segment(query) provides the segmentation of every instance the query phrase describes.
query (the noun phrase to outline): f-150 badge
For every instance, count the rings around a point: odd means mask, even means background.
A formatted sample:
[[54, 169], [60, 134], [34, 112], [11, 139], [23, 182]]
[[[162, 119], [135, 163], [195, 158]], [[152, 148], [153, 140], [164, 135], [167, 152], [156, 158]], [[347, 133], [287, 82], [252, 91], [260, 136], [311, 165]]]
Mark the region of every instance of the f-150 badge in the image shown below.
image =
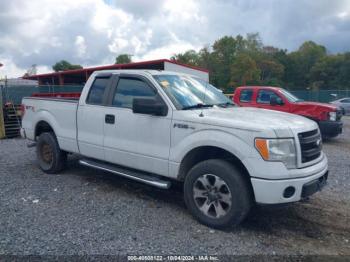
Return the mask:
[[187, 125], [189, 124], [174, 123], [173, 127], [175, 128], [178, 127], [176, 128], [189, 129], [193, 129], [194, 131], [195, 127], [191, 126]]

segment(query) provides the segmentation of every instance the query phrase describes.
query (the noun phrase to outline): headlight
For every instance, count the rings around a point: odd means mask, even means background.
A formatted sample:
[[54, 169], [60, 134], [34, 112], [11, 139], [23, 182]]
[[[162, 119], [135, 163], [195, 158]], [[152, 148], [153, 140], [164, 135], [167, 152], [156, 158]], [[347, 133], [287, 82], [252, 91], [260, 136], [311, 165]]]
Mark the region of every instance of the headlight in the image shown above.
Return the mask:
[[265, 139], [259, 138], [255, 140], [255, 146], [258, 151], [264, 160], [269, 161], [279, 161], [284, 163], [286, 167], [290, 169], [292, 168], [296, 168], [296, 151], [295, 146], [294, 139]]
[[334, 121], [336, 121], [336, 112], [329, 112], [329, 120]]

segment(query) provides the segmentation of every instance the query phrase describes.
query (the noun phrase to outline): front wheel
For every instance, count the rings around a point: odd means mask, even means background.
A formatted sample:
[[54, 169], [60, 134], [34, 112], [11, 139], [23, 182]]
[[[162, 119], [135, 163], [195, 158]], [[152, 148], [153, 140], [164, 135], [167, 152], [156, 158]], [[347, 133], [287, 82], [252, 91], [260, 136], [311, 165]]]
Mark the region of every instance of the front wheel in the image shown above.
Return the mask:
[[57, 141], [56, 137], [53, 133], [49, 132], [45, 132], [40, 135], [37, 142], [36, 149], [38, 162], [40, 167], [45, 173], [52, 174], [60, 172], [64, 168], [66, 164], [67, 158], [67, 153], [61, 150]]
[[252, 202], [249, 186], [241, 173], [231, 164], [223, 160], [217, 159], [212, 159], [201, 162], [193, 167], [189, 172], [185, 179], [184, 188], [184, 197], [186, 205], [194, 217], [202, 223], [213, 228], [221, 228], [238, 225], [246, 216], [250, 209]]

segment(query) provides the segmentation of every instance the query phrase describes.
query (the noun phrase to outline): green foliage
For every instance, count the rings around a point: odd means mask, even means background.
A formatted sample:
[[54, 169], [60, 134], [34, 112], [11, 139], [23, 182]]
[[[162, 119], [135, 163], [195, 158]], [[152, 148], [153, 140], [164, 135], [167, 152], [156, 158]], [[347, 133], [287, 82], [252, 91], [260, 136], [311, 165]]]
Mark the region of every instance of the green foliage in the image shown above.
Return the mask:
[[303, 89], [310, 88], [318, 90], [319, 89], [349, 88], [350, 84], [350, 52], [342, 54], [333, 55], [327, 54], [326, 48], [311, 41], [305, 41], [296, 51], [288, 53], [286, 49], [281, 49], [271, 46], [264, 46], [262, 41], [258, 33], [249, 34], [245, 37], [238, 35], [236, 37], [230, 36], [225, 36], [215, 41], [211, 47], [207, 46], [197, 52], [194, 50], [189, 50], [183, 53], [175, 54], [171, 59], [187, 64], [207, 68], [210, 72], [210, 82], [214, 85], [226, 91], [229, 87], [236, 87], [240, 85], [261, 85], [282, 86], [291, 89]]
[[315, 44], [314, 42], [309, 41], [302, 44], [298, 50], [289, 54], [290, 64], [287, 68], [286, 74], [290, 77], [289, 81], [290, 86], [298, 89], [308, 87], [313, 87], [313, 83], [311, 81], [310, 71], [313, 66], [321, 59], [327, 55], [325, 47], [320, 45]]
[[132, 61], [131, 56], [132, 58], [132, 55], [126, 54], [121, 54], [117, 56], [116, 59], [115, 64], [124, 64], [131, 63]]
[[259, 81], [259, 77], [261, 74], [261, 70], [258, 68], [257, 64], [254, 59], [247, 54], [242, 53], [237, 56], [232, 65], [231, 72], [231, 78], [232, 82], [230, 84], [234, 86], [247, 85], [255, 83]]
[[310, 79], [316, 89], [325, 89], [329, 86], [339, 89], [341, 89], [345, 87], [349, 87], [350, 79], [350, 52], [345, 54], [341, 54], [325, 56], [317, 61], [312, 67], [310, 71]]
[[189, 50], [184, 53], [177, 54], [171, 57], [171, 60], [178, 61], [178, 62], [187, 64], [196, 65], [196, 67], [199, 63], [199, 54], [194, 50]]
[[72, 64], [65, 60], [61, 60], [54, 65], [52, 67], [55, 72], [71, 70], [77, 69], [81, 69], [84, 68], [80, 65], [76, 65]]

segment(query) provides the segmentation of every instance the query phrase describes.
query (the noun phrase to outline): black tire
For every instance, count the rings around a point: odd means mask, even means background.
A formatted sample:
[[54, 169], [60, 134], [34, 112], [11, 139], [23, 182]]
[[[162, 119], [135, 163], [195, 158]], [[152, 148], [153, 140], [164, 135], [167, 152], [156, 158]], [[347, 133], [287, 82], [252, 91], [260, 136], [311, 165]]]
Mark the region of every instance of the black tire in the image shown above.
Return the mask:
[[45, 132], [40, 135], [37, 141], [36, 147], [37, 157], [38, 162], [41, 169], [46, 173], [50, 174], [54, 174], [59, 172], [63, 170], [66, 165], [67, 159], [67, 153], [61, 150], [57, 141], [55, 134], [51, 132]]
[[[200, 222], [210, 227], [219, 228], [219, 229], [240, 224], [248, 214], [252, 205], [251, 191], [250, 186], [244, 178], [242, 173], [234, 166], [226, 161], [218, 159], [211, 159], [199, 163], [192, 168], [188, 173], [185, 179], [184, 188], [184, 197], [186, 205], [194, 217]], [[200, 198], [195, 199], [194, 192], [195, 191], [199, 192], [197, 186], [201, 184], [198, 180], [202, 181], [203, 178], [209, 179], [211, 175], [207, 176], [205, 174], [210, 174], [214, 175], [214, 185], [215, 183], [216, 177], [219, 177], [218, 181], [224, 181], [225, 183], [220, 190], [224, 190], [227, 186], [231, 195], [231, 205], [226, 205], [226, 213], [220, 217], [212, 217], [218, 215], [217, 212], [213, 212], [212, 216], [209, 214], [212, 210], [208, 214], [208, 215], [201, 211], [198, 203]], [[211, 201], [208, 196], [206, 201], [204, 201], [208, 206], [212, 204], [207, 204]], [[224, 208], [222, 201], [219, 205]], [[211, 206], [210, 209], [216, 209], [216, 207]], [[220, 201], [222, 200], [214, 200], [213, 205], [215, 201]], [[227, 194], [227, 188], [226, 191], [224, 195]]]
[[341, 111], [343, 116], [347, 115], [346, 114], [346, 112], [345, 108], [341, 107]]

